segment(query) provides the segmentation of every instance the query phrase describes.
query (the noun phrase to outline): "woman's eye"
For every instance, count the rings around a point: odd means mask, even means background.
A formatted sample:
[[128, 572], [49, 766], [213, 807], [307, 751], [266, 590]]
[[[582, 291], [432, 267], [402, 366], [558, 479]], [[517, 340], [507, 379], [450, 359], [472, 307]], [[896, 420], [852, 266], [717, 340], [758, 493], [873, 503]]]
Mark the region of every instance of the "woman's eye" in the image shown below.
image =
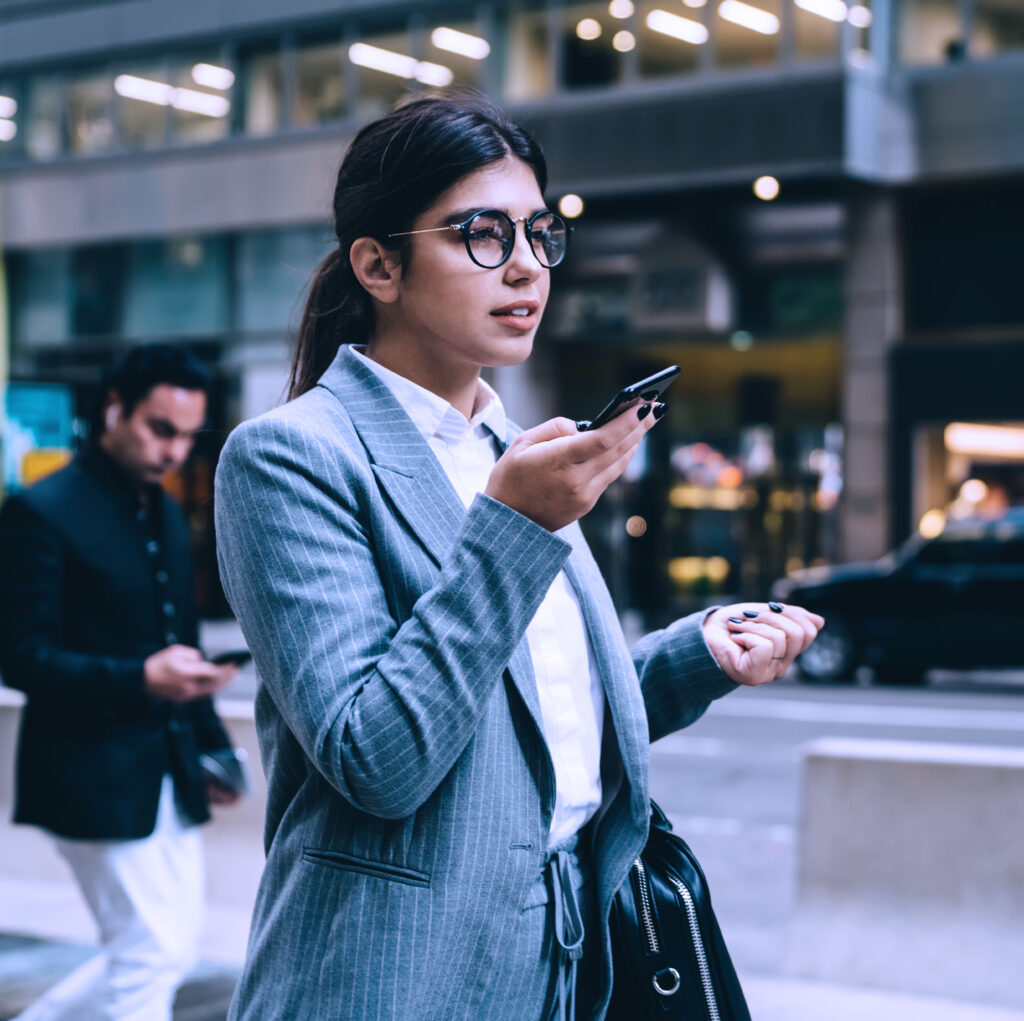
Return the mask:
[[492, 227], [481, 227], [471, 231], [469, 235], [471, 241], [492, 241], [503, 242], [504, 239], [499, 229]]

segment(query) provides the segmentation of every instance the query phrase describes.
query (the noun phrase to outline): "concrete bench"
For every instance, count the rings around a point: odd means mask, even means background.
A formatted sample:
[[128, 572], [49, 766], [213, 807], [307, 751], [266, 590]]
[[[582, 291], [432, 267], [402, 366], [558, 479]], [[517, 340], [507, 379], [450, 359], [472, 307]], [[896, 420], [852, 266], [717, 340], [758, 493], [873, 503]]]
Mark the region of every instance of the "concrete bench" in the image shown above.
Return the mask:
[[[23, 696], [18, 692], [0, 687], [0, 924], [0, 930], [58, 939], [89, 940], [94, 929], [66, 866], [45, 834], [33, 827], [12, 825], [15, 748]], [[204, 942], [205, 958], [234, 963], [242, 959], [251, 911], [263, 862], [262, 832], [267, 790], [260, 763], [251, 702], [226, 698], [217, 700], [217, 709], [235, 745], [247, 751], [252, 789], [250, 796], [235, 806], [214, 809], [214, 820], [203, 828], [207, 870], [208, 934]]]
[[975, 1002], [1024, 1007], [1024, 751], [1017, 748], [826, 738], [810, 744], [804, 758], [797, 883], [797, 909], [787, 949], [787, 969], [791, 975], [845, 984], [941, 995]]

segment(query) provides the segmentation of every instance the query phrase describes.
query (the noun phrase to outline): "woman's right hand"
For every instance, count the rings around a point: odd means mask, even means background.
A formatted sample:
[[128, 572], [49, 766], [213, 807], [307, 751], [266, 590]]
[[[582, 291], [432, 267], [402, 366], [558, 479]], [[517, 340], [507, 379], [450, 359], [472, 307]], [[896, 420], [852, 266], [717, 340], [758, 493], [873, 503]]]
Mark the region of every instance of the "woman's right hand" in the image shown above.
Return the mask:
[[[574, 422], [565, 418], [552, 419], [522, 433], [512, 442], [493, 468], [484, 492], [488, 496], [503, 503], [551, 531], [555, 531], [577, 520], [590, 511], [606, 488], [622, 474], [643, 438], [660, 417], [649, 404], [622, 414], [596, 430], [579, 432]], [[644, 408], [652, 409], [641, 417]]]

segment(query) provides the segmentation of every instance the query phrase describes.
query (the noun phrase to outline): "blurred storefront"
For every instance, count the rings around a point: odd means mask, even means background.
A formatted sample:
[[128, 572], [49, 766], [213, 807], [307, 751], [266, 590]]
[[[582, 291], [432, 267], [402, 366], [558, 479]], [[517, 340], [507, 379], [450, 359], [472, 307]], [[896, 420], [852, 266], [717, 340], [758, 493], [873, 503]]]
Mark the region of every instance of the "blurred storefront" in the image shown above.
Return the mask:
[[1018, 0], [640, 0], [455, 3], [294, 0], [287, 11], [160, 0], [133, 1], [94, 0], [71, 7], [26, 0], [0, 12], [0, 182], [10, 318], [10, 376], [16, 385], [63, 385], [82, 415], [99, 366], [128, 344], [157, 338], [188, 345], [218, 379], [210, 426], [186, 475], [172, 482], [187, 505], [199, 554], [203, 612], [224, 613], [212, 549], [211, 481], [220, 445], [233, 424], [282, 400], [289, 351], [309, 274], [331, 245], [327, 207], [337, 162], [357, 127], [411, 90], [454, 84], [480, 88], [504, 102], [536, 133], [549, 156], [552, 204], [574, 195], [582, 214], [531, 365], [498, 379], [514, 416], [529, 424], [551, 414], [590, 416], [617, 387], [674, 361], [682, 367], [668, 415], [629, 474], [585, 524], [617, 598], [647, 625], [717, 599], [763, 595], [772, 580], [795, 566], [877, 556], [910, 532], [947, 516], [1023, 502], [1019, 386], [1024, 336], [1019, 240], [1024, 224], [1024, 9]]

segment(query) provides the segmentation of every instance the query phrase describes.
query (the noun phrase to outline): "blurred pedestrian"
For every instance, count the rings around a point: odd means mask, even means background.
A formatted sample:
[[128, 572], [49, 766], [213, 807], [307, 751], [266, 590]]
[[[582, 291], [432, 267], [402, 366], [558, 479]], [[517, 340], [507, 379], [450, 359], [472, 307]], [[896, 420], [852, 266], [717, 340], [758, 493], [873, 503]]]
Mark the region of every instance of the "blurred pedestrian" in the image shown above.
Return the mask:
[[199, 754], [231, 747], [209, 697], [232, 680], [237, 668], [207, 663], [199, 651], [188, 531], [182, 512], [160, 486], [164, 474], [183, 465], [206, 418], [208, 379], [204, 369], [181, 349], [156, 345], [132, 349], [106, 372], [90, 440], [77, 458], [63, 470], [8, 498], [0, 512], [0, 670], [5, 684], [25, 692], [17, 758], [15, 821], [48, 830], [72, 871], [98, 927], [103, 954], [55, 987], [21, 1016], [26, 1021], [113, 1019], [168, 1020], [176, 988], [195, 961], [203, 904], [203, 860], [197, 825], [210, 819], [209, 801], [228, 802], [234, 797], [204, 781]]
[[217, 475], [218, 554], [226, 590], [258, 665], [257, 726], [268, 782], [267, 855], [245, 965], [230, 1015], [234, 1019], [538, 1021], [573, 1016], [600, 1019], [607, 1009], [611, 979], [608, 918], [611, 900], [648, 832], [648, 742], [696, 720], [712, 700], [738, 686], [773, 681], [813, 639], [822, 620], [795, 607], [748, 606], [697, 614], [645, 638], [630, 655], [608, 593], [577, 523], [622, 470], [665, 408], [647, 401], [592, 431], [559, 417], [522, 433], [508, 423], [497, 394], [479, 378], [482, 367], [519, 364], [528, 357], [547, 299], [551, 272], [567, 251], [568, 227], [544, 202], [545, 160], [531, 137], [483, 99], [424, 99], [411, 102], [361, 130], [344, 157], [333, 196], [337, 245], [315, 275], [293, 364], [291, 402], [236, 429], [224, 449]]

